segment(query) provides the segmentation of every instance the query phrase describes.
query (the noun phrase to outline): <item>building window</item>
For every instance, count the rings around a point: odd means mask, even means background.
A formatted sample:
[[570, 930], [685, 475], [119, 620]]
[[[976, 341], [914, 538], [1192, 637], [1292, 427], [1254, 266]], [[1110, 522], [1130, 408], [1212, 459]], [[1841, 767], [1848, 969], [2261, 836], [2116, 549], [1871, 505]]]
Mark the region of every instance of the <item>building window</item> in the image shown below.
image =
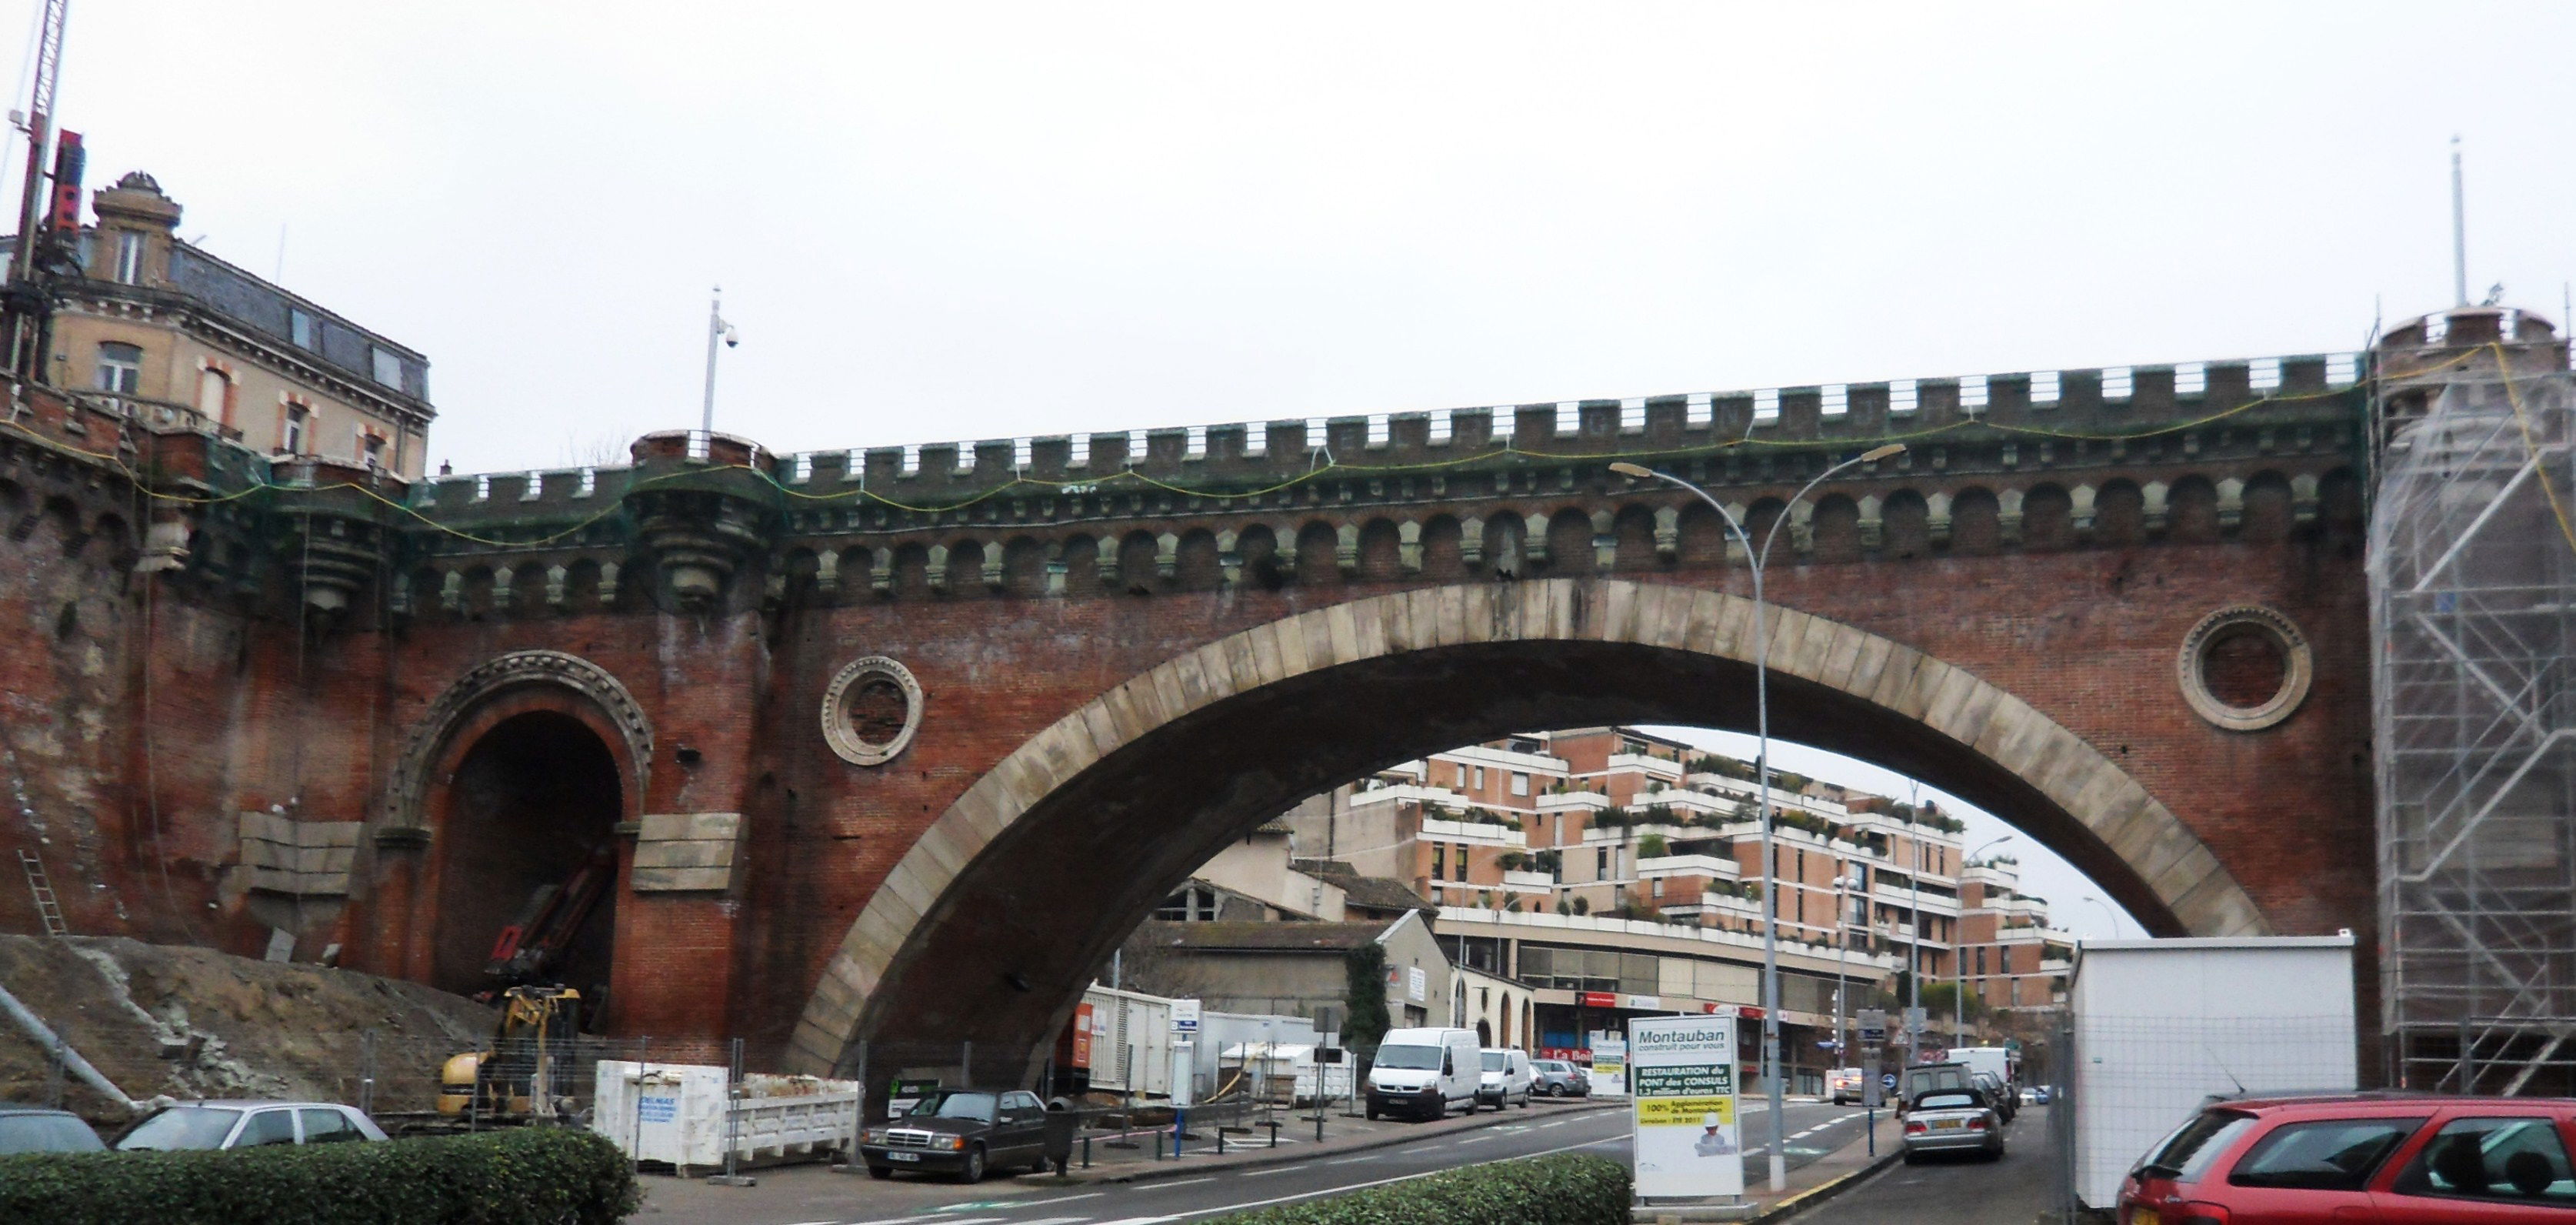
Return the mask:
[[403, 364], [399, 355], [381, 347], [371, 347], [372, 369], [374, 380], [383, 385], [400, 389], [402, 385]]
[[1447, 844], [1434, 842], [1432, 846], [1433, 858], [1430, 876], [1435, 881], [1443, 879], [1447, 876], [1446, 864]]
[[309, 432], [309, 410], [301, 405], [288, 405], [285, 411], [281, 433], [280, 450], [291, 455], [306, 454]]
[[1975, 960], [1976, 964], [1976, 975], [1983, 978], [1987, 973], [1987, 947], [1979, 946], [1976, 950]]
[[201, 370], [197, 398], [197, 411], [209, 420], [221, 423], [228, 420], [228, 403], [229, 381], [222, 371], [209, 368]]
[[117, 250], [115, 280], [123, 284], [138, 284], [140, 280], [143, 245], [143, 234], [131, 231], [120, 231], [117, 236]]
[[1482, 766], [1473, 767], [1473, 789], [1481, 791], [1485, 786], [1485, 770]]
[[295, 346], [309, 350], [315, 348], [314, 319], [310, 313], [300, 308], [289, 308], [290, 340]]
[[1611, 848], [1603, 847], [1596, 850], [1596, 879], [1607, 880], [1612, 877]]
[[1458, 787], [1464, 788], [1468, 782], [1468, 769], [1464, 764], [1455, 765], [1456, 777], [1455, 782]]
[[1460, 882], [1468, 881], [1469, 858], [1467, 845], [1461, 844], [1455, 847], [1454, 858], [1454, 879]]
[[1510, 787], [1510, 795], [1524, 797], [1530, 795], [1530, 783], [1529, 776], [1524, 773], [1514, 772], [1511, 778]]
[[96, 381], [100, 390], [118, 394], [137, 394], [143, 353], [139, 346], [120, 342], [104, 342], [99, 345]]
[[1653, 879], [1650, 883], [1650, 891], [1652, 898], [1661, 899], [1664, 893], [1664, 879], [1660, 877]]

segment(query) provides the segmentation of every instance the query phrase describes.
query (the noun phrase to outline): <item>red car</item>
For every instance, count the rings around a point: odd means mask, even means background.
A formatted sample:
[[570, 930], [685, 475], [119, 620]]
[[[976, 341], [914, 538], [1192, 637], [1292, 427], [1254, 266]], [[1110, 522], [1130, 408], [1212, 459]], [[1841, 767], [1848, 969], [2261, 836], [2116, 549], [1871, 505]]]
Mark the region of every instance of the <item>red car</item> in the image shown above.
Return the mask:
[[2333, 1096], [2234, 1100], [2215, 1102], [2156, 1146], [2123, 1183], [2117, 1207], [2120, 1225], [2250, 1225], [2369, 1222], [2391, 1225], [2474, 1225], [2528, 1222], [2576, 1223], [2576, 1179], [2568, 1155], [2576, 1145], [2576, 1100], [2351, 1093]]

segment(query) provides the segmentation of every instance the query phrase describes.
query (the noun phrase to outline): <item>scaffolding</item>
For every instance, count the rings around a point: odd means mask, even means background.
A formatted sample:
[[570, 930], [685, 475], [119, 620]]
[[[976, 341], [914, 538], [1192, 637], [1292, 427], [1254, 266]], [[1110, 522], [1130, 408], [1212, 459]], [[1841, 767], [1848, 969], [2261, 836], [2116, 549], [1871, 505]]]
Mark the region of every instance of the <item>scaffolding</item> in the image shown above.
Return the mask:
[[2565, 344], [2545, 320], [2507, 308], [2464, 308], [2405, 324], [2381, 342], [2373, 431], [2376, 482], [2369, 559], [2373, 628], [2383, 1037], [2392, 1085], [2463, 1093], [2566, 1094], [2576, 1090], [2576, 537], [2575, 392]]

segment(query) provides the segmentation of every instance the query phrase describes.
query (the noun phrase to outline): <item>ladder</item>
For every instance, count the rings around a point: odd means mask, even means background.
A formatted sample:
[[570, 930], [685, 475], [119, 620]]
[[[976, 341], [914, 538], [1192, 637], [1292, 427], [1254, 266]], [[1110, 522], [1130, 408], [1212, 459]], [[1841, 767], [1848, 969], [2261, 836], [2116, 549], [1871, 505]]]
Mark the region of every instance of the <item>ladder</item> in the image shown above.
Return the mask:
[[17, 854], [48, 937], [63, 937], [68, 935], [68, 930], [47, 873], [40, 858], [27, 850], [19, 849]]

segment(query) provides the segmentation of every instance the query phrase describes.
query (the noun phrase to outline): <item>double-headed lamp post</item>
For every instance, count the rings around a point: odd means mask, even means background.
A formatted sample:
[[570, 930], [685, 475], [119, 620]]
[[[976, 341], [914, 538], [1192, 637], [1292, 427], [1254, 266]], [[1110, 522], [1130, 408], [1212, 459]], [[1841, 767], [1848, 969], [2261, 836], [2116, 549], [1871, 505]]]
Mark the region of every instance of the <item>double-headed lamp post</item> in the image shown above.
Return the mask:
[[[1954, 998], [1954, 1045], [1965, 1045], [1964, 1007], [1966, 951], [1959, 941], [1954, 937], [1953, 950], [1955, 975]], [[1975, 866], [1975, 856], [1994, 847], [2013, 840], [2015, 835], [2007, 834], [1986, 841], [1963, 857], [1961, 870]]]
[[1768, 767], [1767, 646], [1764, 580], [1766, 557], [1781, 525], [1793, 517], [1794, 507], [1819, 485], [1847, 469], [1891, 457], [1907, 449], [1904, 443], [1885, 444], [1829, 467], [1788, 498], [1758, 548], [1734, 514], [1702, 487], [1673, 475], [1628, 462], [1611, 463], [1611, 471], [1637, 480], [1658, 480], [1694, 494], [1714, 509], [1746, 552], [1751, 573], [1757, 714], [1757, 785], [1760, 802], [1764, 902], [1763, 1059], [1770, 1130], [1768, 1149], [1769, 1186], [1774, 1192], [1786, 1190], [1784, 1095], [1781, 1058], [1777, 920], [1778, 903], [1771, 774]]
[[1844, 1021], [1848, 1013], [1845, 1002], [1848, 984], [1847, 961], [1850, 927], [1850, 890], [1858, 887], [1859, 881], [1853, 876], [1837, 874], [1832, 883], [1836, 893], [1836, 926], [1835, 937], [1838, 951], [1835, 1029], [1834, 1044], [1837, 1068], [1854, 1066]]

